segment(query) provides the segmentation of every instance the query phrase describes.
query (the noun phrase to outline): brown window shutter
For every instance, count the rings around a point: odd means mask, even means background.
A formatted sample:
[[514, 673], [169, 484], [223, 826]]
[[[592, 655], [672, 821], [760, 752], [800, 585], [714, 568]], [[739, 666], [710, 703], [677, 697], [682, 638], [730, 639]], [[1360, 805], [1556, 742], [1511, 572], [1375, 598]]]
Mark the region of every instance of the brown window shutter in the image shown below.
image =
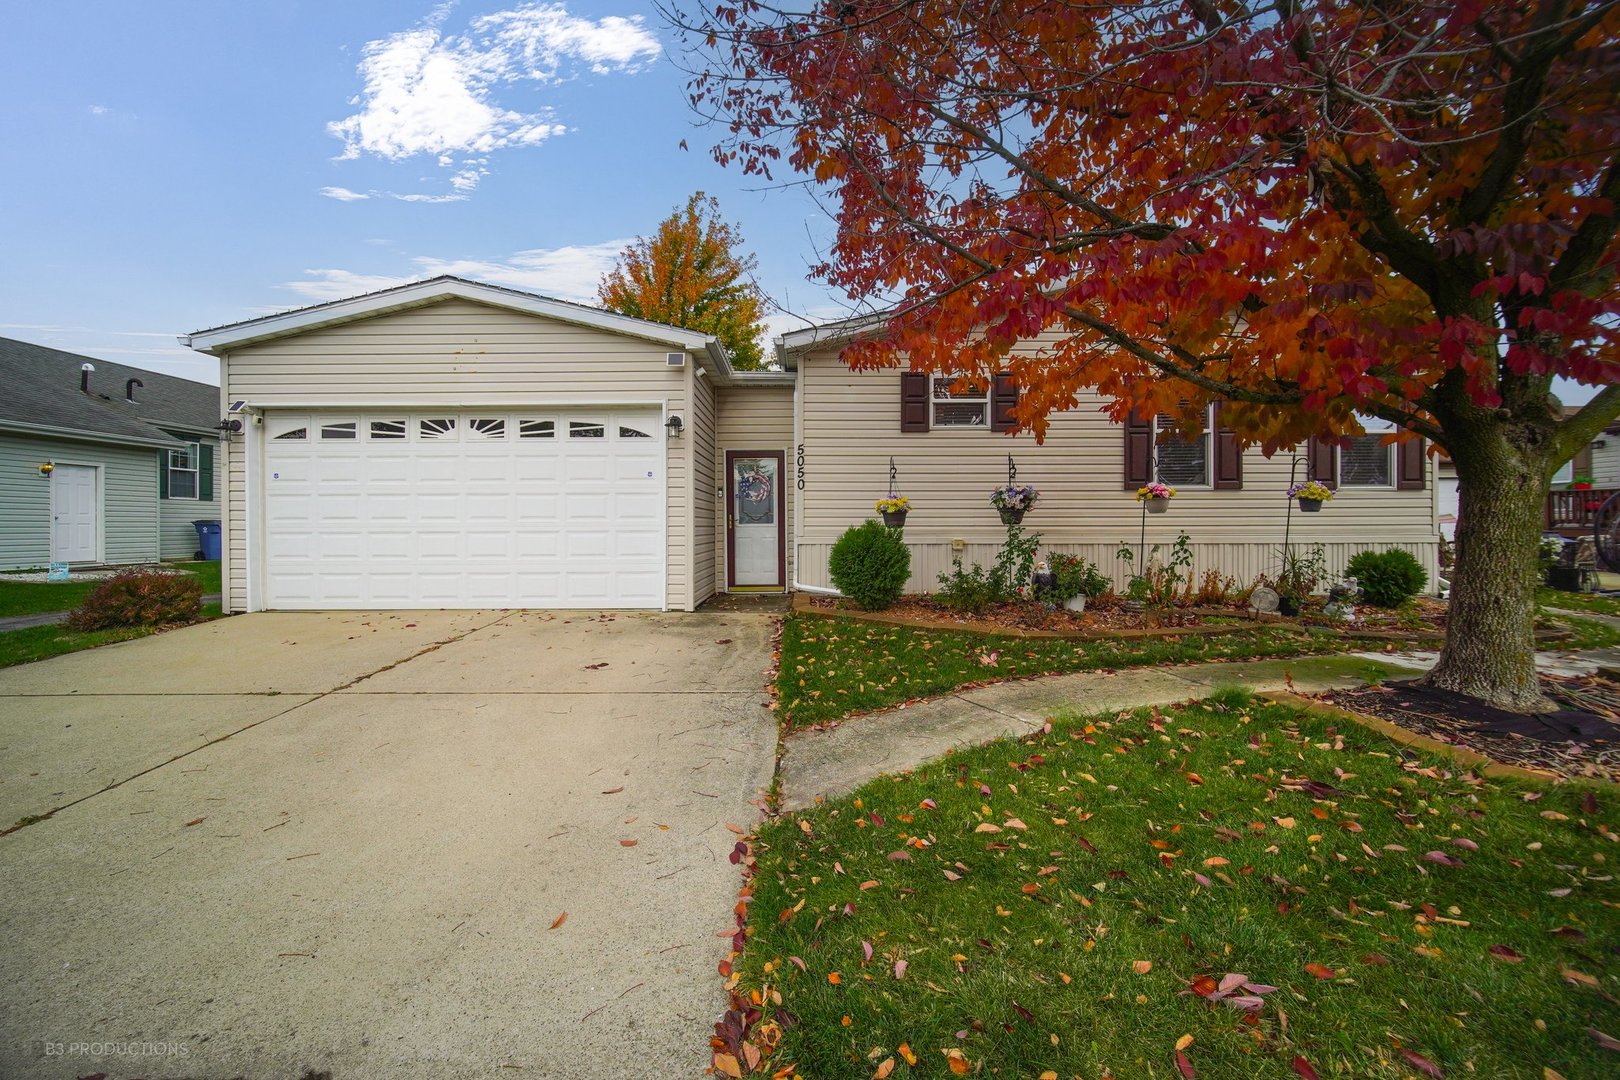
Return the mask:
[[1426, 472], [1426, 440], [1420, 437], [1396, 444], [1396, 490], [1421, 490], [1425, 488]]
[[1236, 443], [1234, 431], [1222, 423], [1222, 415], [1227, 406], [1224, 402], [1217, 402], [1214, 408], [1213, 457], [1213, 487], [1217, 490], [1241, 490], [1243, 486], [1242, 473], [1242, 455]]
[[991, 424], [992, 431], [1005, 432], [1013, 430], [1015, 426], [1013, 411], [1019, 400], [1020, 391], [1011, 373], [999, 372], [993, 377], [990, 400]]
[[901, 406], [900, 429], [902, 433], [929, 432], [930, 391], [929, 376], [924, 372], [902, 372], [900, 388]]
[[1338, 457], [1335, 446], [1313, 437], [1307, 443], [1307, 469], [1308, 479], [1318, 482], [1331, 489], [1336, 489], [1338, 482]]
[[1133, 491], [1152, 481], [1153, 430], [1151, 421], [1138, 420], [1132, 414], [1123, 425], [1124, 437], [1124, 465], [1123, 488]]

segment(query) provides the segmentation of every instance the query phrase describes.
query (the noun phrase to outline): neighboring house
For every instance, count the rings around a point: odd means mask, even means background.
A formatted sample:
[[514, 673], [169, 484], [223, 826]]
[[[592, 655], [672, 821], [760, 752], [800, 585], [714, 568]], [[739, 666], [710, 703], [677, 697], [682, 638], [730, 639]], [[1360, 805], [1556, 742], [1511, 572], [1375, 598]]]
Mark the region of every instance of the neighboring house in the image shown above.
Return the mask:
[[0, 338], [0, 483], [0, 569], [34, 568], [53, 563], [122, 565], [193, 557], [199, 547], [193, 520], [218, 519], [220, 510], [214, 463], [221, 412], [217, 387], [20, 341]]
[[[1545, 528], [1569, 536], [1587, 535], [1593, 523], [1593, 511], [1609, 495], [1620, 489], [1620, 420], [1608, 427], [1555, 472], [1551, 478]], [[1460, 483], [1454, 464], [1443, 451], [1436, 458], [1436, 476], [1439, 489], [1439, 522], [1441, 533], [1449, 540], [1453, 539], [1460, 510]], [[1589, 480], [1590, 494], [1581, 494], [1572, 486], [1580, 477]], [[1564, 406], [1565, 416], [1575, 415], [1581, 405]]]
[[[1116, 547], [1136, 540], [1141, 519], [1133, 490], [1154, 473], [1183, 489], [1167, 516], [1149, 518], [1148, 542], [1170, 544], [1181, 527], [1192, 533], [1197, 570], [1218, 569], [1246, 582], [1275, 567], [1287, 509], [1288, 459], [1236, 453], [1219, 428], [1192, 444], [1154, 445], [1151, 425], [1116, 426], [1096, 412], [1097, 400], [1053, 419], [1045, 444], [1001, 434], [1010, 387], [980, 396], [954, 396], [909, 371], [850, 373], [821, 330], [787, 335], [778, 351], [784, 371], [734, 372], [713, 337], [531, 294], [445, 277], [193, 333], [185, 342], [220, 358], [224, 400], [242, 403], [243, 433], [225, 442], [225, 609], [551, 606], [692, 609], [716, 592], [829, 587], [827, 553], [842, 530], [870, 516], [895, 464], [899, 489], [915, 503], [905, 536], [914, 553], [912, 589], [930, 589], [956, 552], [988, 564], [1003, 534], [987, 494], [1007, 477], [1007, 455], [1044, 496], [1026, 523], [1055, 547], [1084, 553], [1122, 581]], [[1293, 541], [1322, 544], [1336, 570], [1356, 549], [1400, 544], [1435, 571], [1438, 541], [1430, 469], [1418, 443], [1385, 448], [1374, 435], [1343, 451], [1319, 445], [1300, 457], [1299, 471], [1339, 485], [1340, 495], [1319, 515], [1294, 514]]]

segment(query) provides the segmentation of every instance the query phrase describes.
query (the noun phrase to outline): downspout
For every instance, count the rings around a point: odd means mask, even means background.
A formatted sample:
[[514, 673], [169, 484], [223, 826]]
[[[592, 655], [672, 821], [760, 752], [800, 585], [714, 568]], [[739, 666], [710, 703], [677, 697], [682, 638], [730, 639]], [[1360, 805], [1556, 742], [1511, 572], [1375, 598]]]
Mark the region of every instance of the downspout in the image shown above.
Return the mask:
[[[803, 443], [803, 387], [805, 372], [801, 358], [794, 385], [793, 413], [794, 423], [794, 456], [793, 471], [795, 487], [795, 507], [793, 536], [794, 548], [794, 571], [792, 583], [792, 590], [818, 595], [841, 597], [843, 594], [836, 589], [807, 585], [798, 580], [802, 563], [800, 541], [805, 515], [803, 492], [797, 488], [797, 458]], [[777, 348], [781, 351], [781, 339], [777, 339]]]

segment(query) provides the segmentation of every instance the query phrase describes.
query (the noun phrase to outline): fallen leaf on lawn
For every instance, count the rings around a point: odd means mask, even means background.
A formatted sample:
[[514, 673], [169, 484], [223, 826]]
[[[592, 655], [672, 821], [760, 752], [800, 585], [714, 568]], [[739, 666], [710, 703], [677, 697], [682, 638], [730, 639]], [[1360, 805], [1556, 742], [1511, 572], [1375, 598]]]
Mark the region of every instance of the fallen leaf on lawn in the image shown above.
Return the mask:
[[881, 883], [877, 880], [869, 880], [860, 884], [859, 889], [861, 891], [866, 891], [878, 887]]
[[912, 857], [909, 852], [902, 849], [892, 852], [887, 855], [887, 859], [891, 861], [910, 861]]
[[950, 881], [957, 881], [961, 880], [961, 875], [950, 870], [943, 870], [942, 872], [945, 878]]
[[873, 1074], [873, 1080], [884, 1080], [892, 1074], [896, 1066], [896, 1061], [894, 1057], [888, 1057], [881, 1062]]
[[[905, 973], [909, 966], [908, 961], [901, 959], [894, 962], [894, 978], [899, 979], [903, 978]], [[914, 1062], [908, 1059], [908, 1064], [913, 1064]]]
[[909, 1066], [915, 1066], [918, 1060], [917, 1056], [906, 1043], [902, 1043], [896, 1050]]
[[1133, 968], [1137, 974], [1145, 974], [1151, 971], [1153, 966], [1152, 961], [1142, 960], [1133, 961]]
[[969, 1063], [961, 1051], [954, 1049], [949, 1049], [942, 1052], [946, 1058], [948, 1066], [953, 1075], [966, 1075], [970, 1069]]
[[1280, 827], [1286, 829], [1291, 829], [1295, 827], [1296, 821], [1292, 816], [1287, 817], [1276, 817], [1272, 820]]
[[799, 956], [789, 956], [788, 960], [796, 966], [802, 971], [807, 972], [807, 967], [805, 962]]
[[1400, 1053], [1417, 1070], [1427, 1076], [1440, 1080], [1444, 1075], [1443, 1071], [1433, 1062], [1416, 1052], [1403, 1048]]
[[621, 839], [619, 842], [622, 847], [632, 847], [637, 845], [639, 841], [635, 839]]
[[865, 961], [870, 961], [875, 953], [870, 941], [864, 940], [861, 943], [863, 955]]
[[1188, 782], [1196, 786], [1204, 784], [1204, 779], [1198, 774], [1194, 772], [1187, 772], [1185, 776]]
[[726, 1053], [715, 1053], [714, 1058], [714, 1069], [720, 1074], [735, 1080], [740, 1080], [742, 1073], [740, 1065], [733, 1055]]
[[841, 982], [841, 975], [837, 972], [830, 972], [827, 976], [827, 981], [833, 985], [839, 985]]
[[1487, 951], [1492, 956], [1509, 963], [1521, 963], [1524, 959], [1522, 955], [1510, 947], [1502, 944], [1494, 944], [1489, 947]]
[[1304, 965], [1304, 970], [1318, 979], [1327, 980], [1335, 979], [1336, 975], [1333, 969], [1319, 963], [1312, 962]]
[[554, 930], [560, 927], [565, 922], [568, 917], [568, 913], [564, 910], [553, 922], [550, 926], [550, 929]]
[[1027, 895], [1033, 895], [1039, 892], [1041, 887], [1038, 883], [1030, 882], [1024, 884], [1021, 888], [1022, 892]]
[[1175, 1042], [1175, 1049], [1178, 1051], [1183, 1051], [1195, 1041], [1191, 1034], [1184, 1034]]
[[974, 829], [975, 833], [998, 833], [1002, 831], [1001, 827], [989, 822], [982, 822]]
[[1027, 825], [1021, 820], [1017, 818], [1008, 818], [1005, 823], [1005, 827], [1021, 830], [1027, 830]]
[[1292, 1069], [1304, 1080], [1320, 1080], [1320, 1076], [1303, 1056], [1296, 1055], [1292, 1061]]
[[1543, 1072], [1543, 1080], [1568, 1080], [1564, 1075], [1549, 1067], [1544, 1067]]
[[1424, 853], [1422, 860], [1450, 867], [1463, 866], [1463, 861], [1440, 851], [1435, 850]]
[[930, 798], [925, 798], [919, 805], [923, 808], [932, 810], [937, 808], [936, 802]]
[[1612, 1051], [1620, 1052], [1620, 1041], [1604, 1033], [1593, 1027], [1589, 1027], [1585, 1030], [1601, 1048]]
[[1581, 985], [1595, 989], [1599, 986], [1599, 980], [1592, 976], [1568, 967], [1563, 967], [1560, 972], [1561, 976], [1572, 985]]

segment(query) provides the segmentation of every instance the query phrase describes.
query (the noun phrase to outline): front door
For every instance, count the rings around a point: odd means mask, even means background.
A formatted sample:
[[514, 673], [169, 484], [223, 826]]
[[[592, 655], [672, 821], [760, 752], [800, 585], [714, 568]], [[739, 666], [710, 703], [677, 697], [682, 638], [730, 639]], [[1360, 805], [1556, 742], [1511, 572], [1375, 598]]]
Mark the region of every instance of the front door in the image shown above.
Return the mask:
[[61, 464], [55, 466], [50, 475], [52, 527], [51, 536], [51, 561], [77, 563], [95, 562], [99, 559], [97, 542], [99, 509], [97, 493], [97, 468], [89, 466]]
[[785, 588], [784, 499], [781, 482], [785, 455], [779, 451], [727, 451], [727, 548], [728, 588]]

